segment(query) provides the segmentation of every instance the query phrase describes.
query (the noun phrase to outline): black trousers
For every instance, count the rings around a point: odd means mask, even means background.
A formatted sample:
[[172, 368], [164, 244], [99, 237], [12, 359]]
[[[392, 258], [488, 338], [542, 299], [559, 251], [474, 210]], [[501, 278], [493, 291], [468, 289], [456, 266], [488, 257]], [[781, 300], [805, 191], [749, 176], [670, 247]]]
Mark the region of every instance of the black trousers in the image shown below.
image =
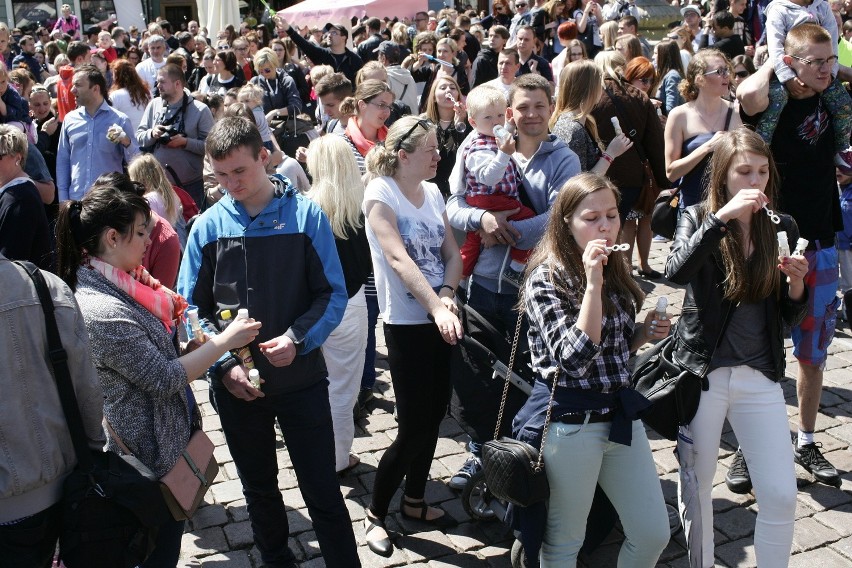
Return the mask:
[[56, 504], [30, 517], [12, 525], [0, 526], [0, 568], [49, 568], [52, 564], [54, 554], [59, 535], [61, 519], [61, 504]]
[[382, 518], [387, 514], [390, 502], [402, 479], [406, 480], [404, 494], [414, 499], [423, 499], [425, 486], [435, 451], [440, 423], [446, 414], [450, 396], [449, 362], [451, 346], [443, 340], [436, 326], [431, 324], [403, 325], [383, 324], [389, 364], [396, 400], [398, 431], [396, 439], [384, 453], [377, 470], [370, 509], [377, 517]]

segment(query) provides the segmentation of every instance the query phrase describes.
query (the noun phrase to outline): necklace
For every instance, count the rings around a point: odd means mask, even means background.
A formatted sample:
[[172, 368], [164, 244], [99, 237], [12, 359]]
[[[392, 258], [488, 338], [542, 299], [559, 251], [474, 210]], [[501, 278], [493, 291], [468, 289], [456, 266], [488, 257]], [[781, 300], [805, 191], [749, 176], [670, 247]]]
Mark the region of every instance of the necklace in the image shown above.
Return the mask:
[[[696, 112], [698, 117], [701, 122], [707, 129], [708, 133], [714, 133], [718, 131], [718, 130], [709, 125], [707, 121], [704, 118], [701, 112], [696, 105]], [[718, 122], [718, 116], [720, 113], [716, 110], [716, 114], [713, 118], [711, 122], [715, 123]], [[724, 105], [721, 106], [724, 108]]]

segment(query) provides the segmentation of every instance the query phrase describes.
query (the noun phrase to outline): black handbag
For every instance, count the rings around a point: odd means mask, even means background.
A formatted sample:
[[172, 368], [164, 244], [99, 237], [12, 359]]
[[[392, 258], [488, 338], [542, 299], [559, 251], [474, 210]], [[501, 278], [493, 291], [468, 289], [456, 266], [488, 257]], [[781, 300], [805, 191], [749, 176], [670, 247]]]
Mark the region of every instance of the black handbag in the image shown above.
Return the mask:
[[679, 188], [672, 190], [666, 190], [662, 191], [655, 201], [651, 217], [651, 228], [654, 233], [665, 237], [671, 241], [674, 237], [677, 225], [679, 200]]
[[671, 334], [638, 356], [631, 377], [631, 381], [635, 390], [645, 396], [653, 405], [641, 414], [642, 421], [662, 436], [670, 440], [676, 440], [679, 425], [689, 424], [696, 414], [706, 379], [684, 369], [674, 361], [672, 356], [676, 333]]
[[[507, 437], [499, 437], [509, 386], [509, 380], [514, 364], [523, 316], [519, 314], [503, 390], [494, 439], [485, 443], [482, 448], [483, 473], [488, 490], [497, 498], [522, 507], [526, 507], [545, 500], [549, 497], [549, 485], [546, 475], [541, 451], [530, 444]], [[540, 449], [544, 447], [550, 423], [553, 399], [556, 387], [556, 381], [554, 381], [546, 415]]]
[[270, 124], [271, 129], [281, 150], [288, 156], [295, 157], [298, 147], [307, 147], [311, 140], [308, 133], [315, 128], [311, 121], [294, 115], [290, 115], [282, 119], [273, 120]]
[[54, 305], [44, 277], [36, 266], [27, 262], [16, 261], [33, 281], [44, 313], [49, 355], [60, 400], [78, 463], [63, 483], [62, 512], [62, 524], [60, 534], [60, 557], [67, 568], [130, 568], [140, 564], [153, 552], [159, 525], [172, 519], [163, 497], [158, 480], [150, 470], [133, 456], [121, 456], [115, 453], [91, 450], [87, 444], [83, 424], [54, 313]]

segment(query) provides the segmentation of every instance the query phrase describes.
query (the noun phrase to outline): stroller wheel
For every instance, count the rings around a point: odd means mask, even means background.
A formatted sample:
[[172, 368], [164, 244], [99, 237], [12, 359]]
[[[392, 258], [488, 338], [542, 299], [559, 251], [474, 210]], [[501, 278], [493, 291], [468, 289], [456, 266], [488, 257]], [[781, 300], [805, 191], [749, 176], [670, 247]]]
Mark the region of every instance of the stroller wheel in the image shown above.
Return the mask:
[[671, 537], [677, 534], [682, 530], [682, 526], [680, 517], [677, 509], [670, 505], [666, 504], [669, 521]]
[[510, 560], [512, 568], [538, 568], [538, 562], [533, 566], [528, 565], [525, 558], [523, 545], [519, 539], [516, 539], [513, 544], [510, 553]]
[[468, 480], [462, 492], [461, 497], [463, 507], [465, 511], [472, 519], [481, 520], [487, 520], [495, 517], [495, 512], [490, 508], [490, 503], [493, 497], [486, 487], [484, 473], [480, 470]]

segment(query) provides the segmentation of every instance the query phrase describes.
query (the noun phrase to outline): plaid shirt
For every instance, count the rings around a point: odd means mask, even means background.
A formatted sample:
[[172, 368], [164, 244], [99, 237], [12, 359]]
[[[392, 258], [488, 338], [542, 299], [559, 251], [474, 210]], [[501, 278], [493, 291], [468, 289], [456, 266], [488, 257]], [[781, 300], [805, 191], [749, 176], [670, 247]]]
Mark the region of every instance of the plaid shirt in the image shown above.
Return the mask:
[[[539, 378], [550, 386], [555, 377], [559, 386], [574, 389], [591, 389], [606, 393], [630, 386], [630, 375], [627, 364], [630, 354], [630, 343], [633, 335], [635, 314], [623, 307], [614, 293], [611, 298], [618, 308], [615, 316], [604, 315], [600, 345], [594, 343], [576, 324], [582, 302], [583, 292], [581, 283], [567, 277], [572, 295], [567, 298], [560, 297], [552, 281], [554, 268], [566, 276], [561, 268], [550, 264], [543, 264], [535, 268], [526, 279], [525, 306], [530, 325], [528, 336], [533, 368]], [[610, 409], [601, 409], [605, 413]]]
[[[519, 199], [519, 186], [521, 182], [521, 173], [511, 156], [509, 162], [500, 181], [491, 186], [479, 182], [473, 173], [465, 167], [464, 171], [466, 185], [465, 196], [485, 195], [502, 195], [515, 199]], [[494, 137], [480, 134], [472, 140], [470, 144], [464, 149], [462, 157], [463, 163], [471, 153], [479, 151], [487, 151], [493, 153], [496, 160], [496, 155], [499, 150]]]

